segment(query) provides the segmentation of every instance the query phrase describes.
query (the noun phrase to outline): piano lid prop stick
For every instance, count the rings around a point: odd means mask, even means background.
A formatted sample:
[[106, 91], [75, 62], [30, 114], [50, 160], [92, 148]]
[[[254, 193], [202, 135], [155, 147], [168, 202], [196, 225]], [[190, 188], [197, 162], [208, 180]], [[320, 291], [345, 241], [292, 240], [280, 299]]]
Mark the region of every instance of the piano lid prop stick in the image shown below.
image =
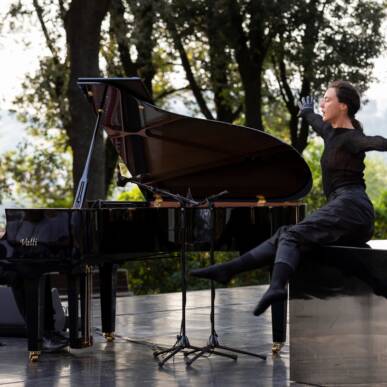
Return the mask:
[[81, 178], [78, 184], [77, 191], [75, 197], [74, 203], [73, 204], [73, 208], [83, 208], [88, 186], [88, 179], [90, 167], [91, 160], [93, 153], [95, 145], [95, 141], [99, 130], [101, 120], [103, 113], [103, 108], [106, 98], [107, 86], [105, 86], [102, 97], [101, 101], [100, 106], [97, 110], [98, 112], [93, 134], [89, 149], [88, 154]]

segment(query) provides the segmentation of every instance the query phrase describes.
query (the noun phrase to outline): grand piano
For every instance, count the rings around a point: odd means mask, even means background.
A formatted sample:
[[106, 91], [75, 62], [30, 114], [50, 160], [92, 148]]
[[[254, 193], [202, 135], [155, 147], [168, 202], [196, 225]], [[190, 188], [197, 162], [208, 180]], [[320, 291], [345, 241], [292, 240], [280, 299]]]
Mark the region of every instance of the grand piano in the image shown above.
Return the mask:
[[[214, 221], [209, 233], [208, 208], [205, 204], [194, 207], [184, 206], [186, 225], [186, 244], [191, 251], [207, 251], [213, 242], [217, 251], [244, 252], [266, 239], [281, 225], [298, 223], [304, 216], [306, 206], [299, 200], [309, 192], [312, 184], [311, 172], [305, 161], [293, 147], [268, 134], [255, 129], [217, 121], [193, 118], [163, 110], [155, 106], [140, 78], [80, 78], [78, 83], [97, 115], [97, 120], [94, 135], [103, 128], [135, 181], [204, 203], [205, 198], [223, 191], [228, 192], [212, 204]], [[129, 260], [153, 258], [162, 259], [180, 251], [182, 242], [181, 229], [181, 203], [159, 193], [155, 194], [141, 187], [145, 202], [86, 201], [88, 165], [87, 164], [72, 209], [6, 209], [6, 231], [3, 241], [8, 247], [1, 259], [23, 276], [27, 298], [28, 347], [31, 360], [36, 360], [40, 352], [42, 335], [43, 291], [45, 274], [52, 272], [67, 273], [68, 287], [70, 347], [82, 347], [92, 345], [90, 329], [90, 309], [91, 295], [90, 274], [92, 266], [99, 266], [101, 285], [102, 330], [108, 340], [113, 340], [115, 325], [115, 269], [117, 263]], [[273, 327], [273, 342], [280, 343], [285, 341], [286, 305], [280, 303], [272, 307]], [[93, 151], [92, 141], [89, 157]]]

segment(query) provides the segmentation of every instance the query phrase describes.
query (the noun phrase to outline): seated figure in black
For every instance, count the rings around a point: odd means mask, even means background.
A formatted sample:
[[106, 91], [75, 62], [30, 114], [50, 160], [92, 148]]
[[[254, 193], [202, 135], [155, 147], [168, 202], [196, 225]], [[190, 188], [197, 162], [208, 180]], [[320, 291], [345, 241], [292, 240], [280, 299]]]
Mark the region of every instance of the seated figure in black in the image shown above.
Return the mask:
[[368, 136], [363, 133], [362, 124], [354, 117], [360, 108], [360, 96], [354, 86], [345, 81], [334, 81], [329, 86], [320, 104], [323, 116], [314, 113], [314, 100], [310, 97], [302, 98], [300, 105], [300, 114], [324, 140], [324, 149], [321, 159], [323, 189], [328, 201], [325, 205], [295, 225], [281, 226], [273, 236], [241, 256], [225, 263], [191, 271], [190, 275], [210, 279], [225, 284], [236, 274], [274, 264], [270, 286], [254, 310], [254, 315], [260, 315], [274, 302], [287, 299], [287, 284], [291, 275], [296, 269], [303, 253], [322, 245], [338, 245], [359, 246], [370, 240], [373, 234], [375, 217], [373, 205], [367, 195], [363, 173], [365, 152], [373, 150], [387, 151], [387, 139], [381, 136]]
[[[45, 283], [44, 303], [45, 301], [44, 330], [42, 348], [43, 352], [53, 352], [58, 351], [64, 348], [68, 345], [68, 339], [63, 335], [55, 330], [55, 320], [54, 318], [55, 312], [52, 301], [51, 285], [48, 277]], [[9, 248], [6, 242], [0, 240], [0, 284], [11, 286], [19, 310], [26, 322], [26, 298], [24, 289], [22, 276], [10, 267], [6, 260]]]

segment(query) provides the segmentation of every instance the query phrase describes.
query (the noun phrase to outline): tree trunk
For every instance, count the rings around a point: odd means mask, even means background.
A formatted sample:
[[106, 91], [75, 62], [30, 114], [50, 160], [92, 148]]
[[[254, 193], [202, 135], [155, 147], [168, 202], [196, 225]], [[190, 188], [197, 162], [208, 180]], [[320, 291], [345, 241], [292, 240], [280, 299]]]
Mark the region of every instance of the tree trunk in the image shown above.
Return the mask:
[[153, 37], [153, 30], [156, 19], [155, 14], [155, 5], [153, 0], [141, 0], [141, 2], [131, 0], [127, 0], [135, 19], [133, 34], [134, 41], [136, 42], [136, 48], [138, 55], [137, 61], [138, 75], [144, 80], [144, 84], [152, 95], [153, 95], [152, 81], [156, 73], [152, 56], [156, 41]]
[[[306, 120], [302, 118], [298, 134], [297, 132], [296, 148], [301, 154], [306, 147], [308, 143], [309, 126]], [[307, 78], [304, 74], [304, 77], [301, 88], [301, 97], [307, 96], [311, 94], [311, 83], [309, 78]], [[309, 71], [311, 71], [311, 67], [310, 65]]]
[[[257, 38], [253, 41], [249, 41], [244, 30], [242, 12], [240, 6], [236, 0], [226, 0], [227, 9], [225, 22], [227, 37], [234, 51], [235, 59], [238, 65], [238, 70], [240, 74], [242, 85], [245, 95], [244, 101], [245, 113], [245, 125], [260, 130], [264, 130], [261, 115], [262, 110], [261, 91], [263, 63], [266, 54], [255, 45], [262, 44]], [[264, 39], [264, 36], [260, 36], [260, 39]]]
[[[96, 77], [100, 76], [98, 59], [99, 55], [101, 24], [107, 12], [110, 0], [72, 0], [65, 18], [65, 25], [70, 63], [70, 75], [68, 95], [71, 119], [71, 128], [68, 133], [73, 154], [73, 171], [74, 193], [81, 176], [87, 155], [95, 121], [95, 117], [89, 104], [86, 100], [76, 83], [78, 77]], [[89, 176], [88, 199], [105, 198], [105, 154], [102, 130], [97, 137]]]
[[225, 91], [230, 88], [227, 77], [227, 70], [230, 59], [226, 49], [227, 43], [224, 32], [219, 28], [220, 22], [218, 15], [217, 2], [214, 3], [213, 0], [207, 0], [207, 33], [209, 46], [210, 72], [210, 76], [212, 87], [214, 94], [214, 100], [217, 120], [228, 122], [232, 122], [234, 117], [232, 108], [225, 94]]
[[124, 16], [125, 12], [125, 8], [121, 0], [111, 0], [110, 13], [110, 26], [111, 30], [115, 36], [117, 43], [120, 60], [126, 77], [138, 76], [137, 70], [138, 70], [137, 64], [134, 63], [131, 57], [130, 52], [130, 45], [128, 40], [129, 30], [127, 23]]
[[201, 88], [196, 80], [187, 54], [183, 44], [174, 20], [168, 12], [164, 12], [164, 17], [168, 31], [169, 31], [175, 47], [179, 54], [181, 62], [191, 89], [193, 94], [200, 109], [202, 113], [206, 119], [214, 119], [214, 118], [207, 104], [202, 92]]
[[306, 147], [308, 143], [309, 125], [305, 119], [304, 118], [301, 122], [301, 125], [298, 137], [298, 145], [296, 149], [301, 153], [303, 152], [303, 151]]
[[262, 97], [261, 93], [262, 75], [262, 66], [258, 64], [254, 65], [251, 62], [250, 65], [239, 67], [241, 76], [242, 83], [245, 94], [245, 124], [246, 126], [258, 129], [264, 131], [262, 120]]

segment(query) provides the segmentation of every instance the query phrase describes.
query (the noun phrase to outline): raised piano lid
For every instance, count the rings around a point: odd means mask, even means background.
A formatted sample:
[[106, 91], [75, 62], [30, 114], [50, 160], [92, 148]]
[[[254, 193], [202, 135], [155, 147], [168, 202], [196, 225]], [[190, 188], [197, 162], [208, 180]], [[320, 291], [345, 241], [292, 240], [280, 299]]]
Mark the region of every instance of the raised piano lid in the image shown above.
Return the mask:
[[[269, 201], [282, 201], [300, 199], [308, 193], [312, 185], [311, 171], [301, 155], [291, 146], [269, 134], [256, 129], [210, 120], [189, 117], [163, 110], [153, 105], [151, 98], [140, 78], [80, 78], [78, 82], [96, 111], [100, 103], [104, 88], [108, 88], [104, 107], [103, 126], [121, 158], [126, 164], [132, 176], [140, 176], [140, 181], [171, 192], [185, 195], [190, 190], [194, 198], [198, 200], [225, 190], [230, 191], [223, 200], [255, 200], [259, 194]], [[144, 195], [149, 198], [149, 194], [143, 191]]]

